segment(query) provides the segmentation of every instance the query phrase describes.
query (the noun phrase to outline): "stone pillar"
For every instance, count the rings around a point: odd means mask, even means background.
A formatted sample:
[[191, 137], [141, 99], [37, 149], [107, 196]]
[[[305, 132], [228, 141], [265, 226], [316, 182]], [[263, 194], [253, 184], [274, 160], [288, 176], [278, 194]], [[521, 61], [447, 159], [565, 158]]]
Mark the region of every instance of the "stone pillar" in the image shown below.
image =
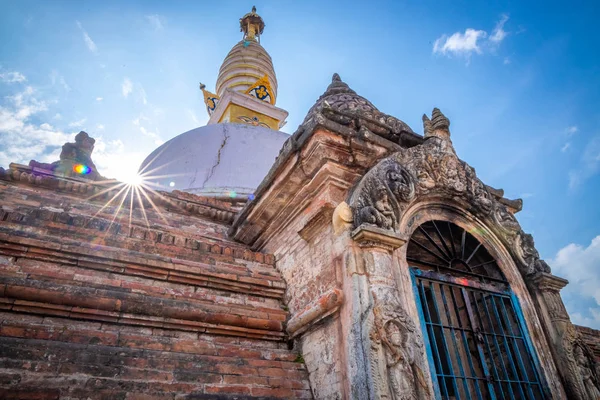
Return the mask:
[[363, 302], [363, 317], [360, 321], [362, 336], [362, 354], [350, 355], [363, 358], [367, 373], [361, 377], [366, 381], [360, 386], [368, 389], [368, 395], [360, 398], [383, 399], [431, 399], [432, 388], [429, 380], [425, 378], [425, 359], [423, 341], [418, 325], [407, 312], [400, 300], [394, 269], [399, 267], [393, 252], [406, 243], [405, 239], [391, 231], [364, 224], [354, 230], [351, 235], [360, 247], [356, 252], [357, 264], [362, 266], [362, 272], [366, 278], [368, 290], [368, 305]]
[[568, 398], [575, 400], [600, 400], [600, 384], [597, 365], [589, 348], [583, 341], [579, 333], [571, 322], [561, 297], [560, 290], [568, 284], [567, 280], [548, 273], [541, 272], [536, 274], [527, 281], [532, 296], [535, 300], [539, 315], [550, 344], [551, 350], [564, 385]]

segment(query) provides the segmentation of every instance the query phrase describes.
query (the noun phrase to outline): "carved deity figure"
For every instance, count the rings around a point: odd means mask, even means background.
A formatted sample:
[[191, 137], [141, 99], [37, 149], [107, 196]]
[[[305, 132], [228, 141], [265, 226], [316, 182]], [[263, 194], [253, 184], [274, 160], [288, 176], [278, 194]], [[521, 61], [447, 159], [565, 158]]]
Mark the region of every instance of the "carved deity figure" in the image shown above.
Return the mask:
[[598, 384], [596, 376], [592, 368], [592, 364], [586, 355], [582, 347], [580, 346], [576, 346], [574, 352], [575, 358], [579, 371], [580, 377], [582, 381], [585, 392], [586, 399], [592, 400], [596, 400], [600, 399], [600, 391], [597, 384]]
[[395, 400], [420, 400], [429, 398], [429, 387], [426, 381], [418, 359], [419, 355], [423, 350], [423, 344], [422, 339], [411, 318], [402, 307], [396, 296], [392, 295], [386, 298], [374, 308], [374, 328], [371, 334], [375, 363], [384, 362], [386, 376], [382, 376], [381, 382], [387, 382], [387, 387], [381, 387], [383, 391], [389, 393], [389, 398]]
[[388, 373], [388, 382], [391, 398], [395, 400], [418, 400], [416, 389], [414, 386], [414, 375], [413, 371], [414, 357], [413, 349], [408, 340], [408, 336], [406, 332], [403, 333], [401, 328], [396, 321], [388, 321], [384, 328], [385, 335], [382, 339], [385, 349], [386, 364]]

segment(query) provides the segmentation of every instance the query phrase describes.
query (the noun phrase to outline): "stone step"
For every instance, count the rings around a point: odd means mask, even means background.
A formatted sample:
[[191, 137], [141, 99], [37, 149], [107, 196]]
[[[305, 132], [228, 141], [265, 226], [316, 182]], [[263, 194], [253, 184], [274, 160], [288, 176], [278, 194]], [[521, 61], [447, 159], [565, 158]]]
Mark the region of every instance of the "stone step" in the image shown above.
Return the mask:
[[[99, 289], [109, 289], [127, 293], [139, 294], [162, 298], [194, 301], [225, 306], [231, 305], [253, 311], [270, 313], [276, 319], [285, 320], [286, 313], [282, 308], [280, 290], [276, 298], [273, 288], [265, 287], [270, 282], [261, 282], [256, 278], [251, 278], [264, 284], [257, 289], [242, 282], [249, 277], [244, 276], [225, 274], [225, 270], [221, 269], [221, 276], [227, 276], [232, 282], [218, 282], [213, 280], [215, 273], [207, 278], [198, 275], [196, 266], [183, 266], [196, 273], [191, 273], [172, 270], [162, 279], [141, 275], [150, 271], [157, 273], [161, 271], [148, 266], [141, 271], [130, 266], [120, 269], [115, 267], [114, 262], [109, 264], [92, 263], [69, 260], [61, 262], [40, 261], [34, 258], [37, 253], [29, 251], [24, 257], [0, 257], [0, 264], [3, 268], [2, 276], [52, 282], [77, 286], [87, 286]], [[0, 254], [5, 244], [0, 242]]]
[[11, 311], [49, 316], [59, 316], [92, 321], [104, 321], [137, 326], [148, 326], [160, 328], [259, 338], [270, 340], [281, 340], [285, 338], [284, 328], [285, 312], [281, 310], [259, 310], [245, 305], [227, 304], [222, 305], [209, 302], [168, 299], [121, 290], [113, 287], [105, 288], [97, 288], [87, 283], [79, 284], [66, 284], [49, 281], [0, 276], [0, 308]]
[[[126, 220], [101, 213], [97, 214], [91, 210], [87, 210], [91, 214], [78, 214], [48, 207], [38, 208], [27, 206], [12, 206], [0, 208], [0, 220], [5, 222], [6, 229], [15, 228], [22, 230], [26, 227], [28, 232], [41, 234], [49, 237], [68, 238], [76, 242], [92, 243], [147, 253], [157, 253], [169, 257], [176, 256], [183, 259], [192, 259], [200, 253], [220, 254], [263, 264], [274, 265], [273, 255], [250, 251], [246, 246], [227, 239], [227, 225], [190, 220], [180, 221], [174, 220], [170, 214], [168, 224], [160, 219], [160, 224], [146, 224], [146, 218]], [[4, 203], [0, 199], [0, 207]]]
[[82, 242], [76, 243], [61, 241], [52, 242], [51, 237], [2, 225], [0, 229], [0, 254], [9, 257], [73, 266], [78, 268], [152, 279], [234, 292], [281, 299], [285, 289], [285, 285], [278, 272], [271, 266], [263, 266], [252, 263], [246, 264], [232, 257], [216, 257], [211, 254], [203, 254], [200, 262], [122, 250], [122, 249]]

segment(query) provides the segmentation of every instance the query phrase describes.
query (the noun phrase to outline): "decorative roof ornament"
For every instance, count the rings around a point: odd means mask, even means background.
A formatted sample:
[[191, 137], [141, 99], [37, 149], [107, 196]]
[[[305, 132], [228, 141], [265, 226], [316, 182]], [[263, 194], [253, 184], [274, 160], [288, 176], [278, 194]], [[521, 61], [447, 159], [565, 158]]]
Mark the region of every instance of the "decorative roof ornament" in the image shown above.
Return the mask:
[[202, 90], [207, 111], [209, 115], [212, 115], [218, 104], [219, 100], [219, 96], [205, 89], [206, 86], [200, 82], [199, 86], [200, 90]]
[[352, 125], [356, 128], [363, 126], [375, 134], [383, 137], [398, 144], [406, 135], [413, 137], [417, 137], [410, 127], [402, 121], [394, 117], [381, 112], [369, 101], [355, 92], [340, 78], [338, 73], [333, 74], [331, 83], [310, 110], [304, 120], [304, 124], [313, 119], [318, 113], [327, 119], [343, 125]]
[[430, 120], [426, 114], [423, 115], [424, 138], [435, 136], [444, 139], [450, 139], [450, 133], [449, 129], [450, 123], [449, 119], [437, 108], [434, 108], [432, 112], [432, 117]]
[[240, 31], [244, 33], [243, 41], [256, 41], [260, 42], [260, 36], [263, 32], [265, 25], [263, 20], [256, 12], [256, 8], [257, 7], [253, 6], [252, 11], [244, 15], [240, 20]]
[[267, 73], [263, 77], [256, 81], [253, 85], [249, 87], [246, 93], [258, 99], [269, 103], [273, 105], [275, 104], [275, 98]]

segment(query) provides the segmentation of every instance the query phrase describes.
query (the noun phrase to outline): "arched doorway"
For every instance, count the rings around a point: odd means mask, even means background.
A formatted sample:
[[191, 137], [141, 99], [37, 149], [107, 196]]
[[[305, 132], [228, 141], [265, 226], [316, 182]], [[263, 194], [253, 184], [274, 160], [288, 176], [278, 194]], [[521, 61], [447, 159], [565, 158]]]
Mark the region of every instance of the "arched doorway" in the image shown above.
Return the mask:
[[474, 236], [457, 225], [444, 221], [428, 221], [418, 227], [409, 240], [406, 257], [411, 270], [423, 335], [426, 339], [429, 362], [437, 397], [441, 399], [508, 399], [539, 400], [548, 398], [540, 379], [539, 364], [529, 337], [517, 299], [493, 256]]

